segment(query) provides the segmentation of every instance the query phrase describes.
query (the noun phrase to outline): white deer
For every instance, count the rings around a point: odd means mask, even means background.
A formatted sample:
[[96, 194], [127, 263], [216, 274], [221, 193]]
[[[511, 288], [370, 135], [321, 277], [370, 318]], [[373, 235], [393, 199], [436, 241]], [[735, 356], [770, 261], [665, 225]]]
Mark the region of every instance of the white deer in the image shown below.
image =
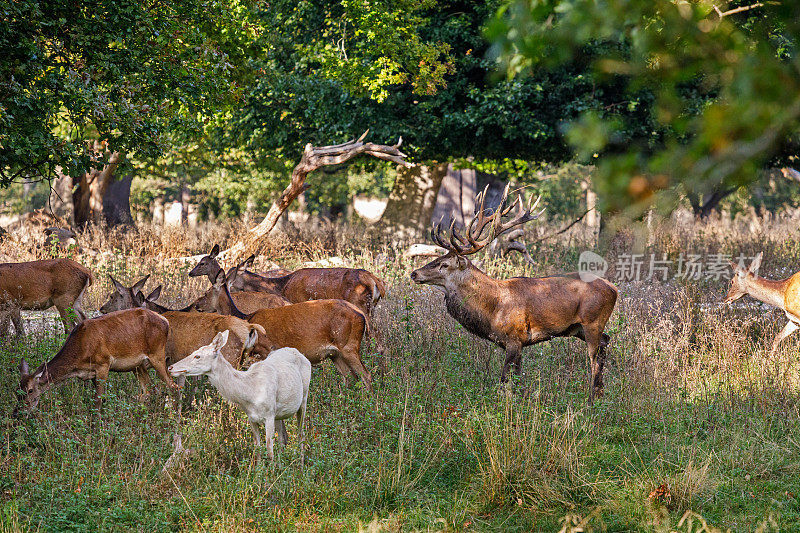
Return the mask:
[[302, 462], [303, 424], [306, 409], [311, 373], [311, 365], [308, 359], [294, 348], [281, 348], [270, 353], [266, 360], [252, 364], [247, 371], [237, 371], [221, 354], [221, 350], [228, 341], [228, 330], [217, 334], [211, 343], [198, 349], [186, 358], [170, 366], [168, 370], [174, 376], [193, 376], [208, 375], [210, 382], [225, 399], [240, 406], [248, 416], [256, 447], [261, 445], [260, 425], [264, 425], [268, 459], [273, 460], [273, 439], [276, 420], [284, 420], [295, 414], [297, 418]]

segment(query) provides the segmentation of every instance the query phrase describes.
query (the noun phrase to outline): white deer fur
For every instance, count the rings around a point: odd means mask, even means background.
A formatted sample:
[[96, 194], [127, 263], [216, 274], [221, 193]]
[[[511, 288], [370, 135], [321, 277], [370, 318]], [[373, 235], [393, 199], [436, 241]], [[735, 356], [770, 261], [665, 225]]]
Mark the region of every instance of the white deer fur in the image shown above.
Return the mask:
[[306, 409], [311, 373], [311, 365], [308, 359], [294, 348], [281, 348], [270, 353], [266, 360], [252, 364], [247, 371], [238, 371], [219, 353], [228, 340], [228, 330], [217, 334], [211, 344], [201, 347], [189, 356], [168, 368], [173, 377], [208, 375], [210, 382], [225, 399], [240, 406], [248, 416], [256, 447], [261, 444], [259, 425], [264, 425], [268, 459], [273, 459], [273, 439], [276, 420], [284, 420], [296, 414], [301, 444], [303, 440], [303, 421]]

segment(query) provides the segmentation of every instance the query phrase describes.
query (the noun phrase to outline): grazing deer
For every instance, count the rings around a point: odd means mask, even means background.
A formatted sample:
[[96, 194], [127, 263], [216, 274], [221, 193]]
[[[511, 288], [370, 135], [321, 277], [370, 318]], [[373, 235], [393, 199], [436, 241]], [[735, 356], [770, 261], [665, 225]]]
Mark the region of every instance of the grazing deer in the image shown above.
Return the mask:
[[8, 318], [13, 324], [17, 335], [23, 335], [24, 331], [20, 310], [44, 310], [56, 306], [67, 333], [75, 324], [87, 319], [82, 307], [82, 298], [86, 289], [92, 282], [92, 276], [89, 270], [73, 260], [61, 258], [52, 259], [19, 263], [0, 263], [0, 313], [8, 315], [0, 323], [0, 334], [4, 334], [8, 327]]
[[[319, 299], [341, 299], [351, 303], [369, 315], [379, 300], [385, 296], [385, 285], [381, 279], [364, 269], [338, 268], [304, 268], [281, 276], [271, 277], [262, 276], [246, 270], [246, 266], [252, 262], [256, 256], [251, 256], [227, 274], [231, 291], [249, 291], [268, 292], [281, 295], [292, 303], [296, 303]], [[222, 269], [216, 259], [219, 248], [216, 244], [210, 254], [202, 258], [189, 275], [193, 277], [207, 275], [212, 284]]]
[[770, 280], [758, 276], [758, 271], [762, 262], [763, 254], [759, 252], [747, 269], [742, 265], [731, 262], [733, 273], [730, 288], [724, 302], [729, 304], [746, 295], [778, 308], [784, 311], [789, 321], [783, 329], [774, 340], [771, 355], [775, 355], [781, 342], [800, 328], [800, 271], [785, 280]]
[[198, 311], [228, 314], [262, 326], [267, 334], [259, 337], [258, 344], [261, 352], [286, 347], [296, 348], [306, 356], [313, 365], [317, 365], [327, 358], [331, 358], [335, 367], [347, 382], [351, 374], [360, 378], [368, 390], [372, 391], [372, 377], [363, 364], [360, 353], [362, 339], [369, 326], [369, 321], [365, 313], [349, 302], [335, 299], [315, 300], [269, 309], [263, 309], [251, 314], [244, 314], [235, 304], [228, 289], [224, 272], [219, 271], [211, 290], [194, 303]]
[[617, 291], [615, 286], [601, 278], [584, 281], [576, 274], [538, 278], [519, 277], [503, 280], [494, 279], [475, 267], [466, 256], [478, 252], [500, 235], [541, 215], [532, 213], [533, 207], [529, 205], [511, 220], [502, 220], [517, 206], [522, 207], [522, 197], [504, 208], [509, 190], [507, 186], [500, 204], [491, 216], [487, 216], [484, 206], [486, 189], [475, 198], [478, 210], [461, 235], [451, 223], [449, 240], [443, 236], [440, 223], [430, 232], [435, 243], [448, 250], [446, 254], [413, 271], [410, 278], [417, 283], [435, 285], [444, 289], [448, 313], [474, 335], [493, 341], [507, 352], [500, 381], [507, 381], [509, 366], [514, 365], [516, 374], [521, 374], [521, 351], [525, 347], [558, 337], [575, 336], [587, 342], [591, 371], [591, 380], [588, 402], [592, 404], [596, 393], [602, 393], [604, 354], [609, 338], [603, 330], [615, 306]]
[[255, 445], [260, 446], [260, 425], [264, 426], [268, 459], [273, 460], [273, 439], [276, 423], [292, 416], [297, 416], [302, 458], [303, 423], [306, 410], [311, 374], [311, 363], [295, 348], [283, 348], [272, 352], [266, 360], [254, 363], [245, 371], [238, 371], [220, 354], [228, 339], [228, 332], [222, 332], [217, 334], [209, 345], [201, 347], [183, 360], [170, 366], [168, 371], [175, 377], [207, 375], [211, 383], [225, 399], [240, 406], [246, 413], [250, 422]]
[[97, 404], [100, 407], [109, 371], [123, 372], [128, 371], [135, 372], [142, 390], [142, 396], [147, 395], [150, 382], [147, 372], [148, 367], [154, 368], [161, 379], [172, 389], [178, 388], [167, 371], [165, 352], [169, 331], [169, 324], [165, 318], [151, 311], [143, 309], [133, 309], [113, 313], [84, 321], [73, 329], [62, 348], [49, 362], [43, 364], [31, 374], [27, 363], [23, 358], [20, 365], [20, 390], [19, 403], [15, 411], [15, 415], [23, 405], [29, 409], [37, 406], [41, 394], [51, 387], [69, 378], [75, 377], [85, 380], [92, 379], [95, 385]]

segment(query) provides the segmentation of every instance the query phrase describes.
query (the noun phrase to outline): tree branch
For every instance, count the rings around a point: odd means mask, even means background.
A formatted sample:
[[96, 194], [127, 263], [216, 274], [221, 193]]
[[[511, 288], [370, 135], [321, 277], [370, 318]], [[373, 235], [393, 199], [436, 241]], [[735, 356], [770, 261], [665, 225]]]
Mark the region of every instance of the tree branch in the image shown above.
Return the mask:
[[789, 167], [785, 167], [780, 170], [784, 176], [784, 177], [800, 182], [800, 171], [794, 169]]
[[[766, 4], [759, 2], [748, 6], [744, 6], [736, 8], [723, 12], [715, 5], [713, 7], [717, 14], [721, 18], [742, 12], [748, 11], [755, 8], [762, 7]], [[780, 2], [766, 2], [773, 4], [777, 4]]]
[[402, 143], [402, 136], [395, 145], [383, 145], [363, 142], [370, 130], [366, 130], [359, 138], [341, 144], [318, 147], [306, 144], [301, 160], [293, 170], [290, 183], [273, 203], [267, 215], [263, 221], [249, 231], [245, 238], [220, 254], [221, 257], [236, 259], [265, 240], [274, 228], [280, 217], [297, 197], [310, 187], [305, 181], [306, 177], [313, 171], [325, 166], [341, 164], [361, 154], [367, 154], [382, 160], [390, 161], [409, 168], [415, 166], [404, 159], [408, 156], [399, 150]]

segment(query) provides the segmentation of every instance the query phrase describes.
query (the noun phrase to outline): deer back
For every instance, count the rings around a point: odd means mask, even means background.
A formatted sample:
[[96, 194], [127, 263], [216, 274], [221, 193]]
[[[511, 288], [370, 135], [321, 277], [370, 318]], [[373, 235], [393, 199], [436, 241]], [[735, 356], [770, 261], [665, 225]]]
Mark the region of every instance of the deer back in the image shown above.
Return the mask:
[[0, 263], [0, 305], [12, 302], [24, 309], [40, 309], [50, 307], [54, 301], [62, 299], [74, 302], [92, 281], [92, 276], [88, 269], [73, 260], [62, 258], [52, 259], [19, 263]]
[[367, 319], [363, 312], [348, 302], [341, 300], [326, 299], [298, 303], [278, 308], [260, 310], [251, 316], [250, 322], [261, 325], [266, 330], [265, 343], [270, 349], [285, 347], [296, 348], [315, 364], [320, 362], [331, 349], [340, 349], [355, 342], [359, 346], [367, 325]]
[[327, 299], [339, 299], [346, 300], [367, 313], [372, 305], [386, 293], [382, 281], [365, 269], [338, 268], [308, 268], [300, 269], [291, 274], [282, 292], [283, 296], [294, 303], [312, 300]]
[[[238, 366], [245, 351], [245, 345], [252, 329], [256, 326], [238, 318], [211, 313], [169, 311], [162, 314], [169, 321], [170, 329], [170, 335], [167, 345], [167, 356], [169, 364], [173, 364], [183, 359], [202, 346], [209, 345], [216, 335], [226, 330], [231, 331], [229, 340], [222, 350], [223, 355], [233, 366]], [[259, 335], [263, 335], [263, 328], [257, 326]]]

